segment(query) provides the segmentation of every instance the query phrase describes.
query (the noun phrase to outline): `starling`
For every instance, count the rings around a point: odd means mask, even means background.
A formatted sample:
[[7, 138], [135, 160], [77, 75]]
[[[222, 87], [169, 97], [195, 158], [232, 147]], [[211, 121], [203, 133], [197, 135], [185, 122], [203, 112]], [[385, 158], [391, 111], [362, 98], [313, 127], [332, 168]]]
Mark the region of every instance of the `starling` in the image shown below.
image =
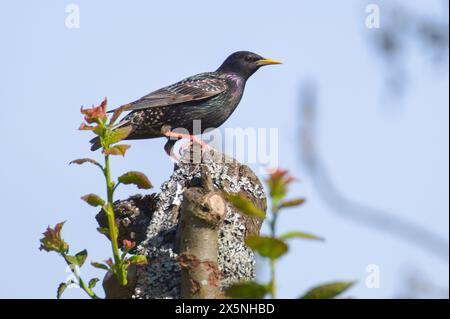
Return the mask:
[[[282, 63], [275, 60], [264, 58], [257, 54], [246, 51], [239, 51], [230, 55], [216, 71], [197, 74], [181, 81], [153, 92], [127, 105], [124, 109], [131, 112], [116, 125], [117, 128], [131, 126], [131, 132], [126, 139], [130, 140], [166, 137], [169, 139], [164, 147], [169, 156], [177, 139], [186, 138], [194, 139], [193, 134], [199, 134], [193, 132], [193, 122], [200, 119], [202, 128], [217, 128], [227, 120], [239, 103], [242, 97], [246, 82], [250, 76], [258, 70], [261, 66]], [[96, 151], [100, 146], [98, 138], [91, 140], [92, 145], [91, 150]], [[185, 129], [190, 134], [181, 134], [176, 132], [177, 127]]]

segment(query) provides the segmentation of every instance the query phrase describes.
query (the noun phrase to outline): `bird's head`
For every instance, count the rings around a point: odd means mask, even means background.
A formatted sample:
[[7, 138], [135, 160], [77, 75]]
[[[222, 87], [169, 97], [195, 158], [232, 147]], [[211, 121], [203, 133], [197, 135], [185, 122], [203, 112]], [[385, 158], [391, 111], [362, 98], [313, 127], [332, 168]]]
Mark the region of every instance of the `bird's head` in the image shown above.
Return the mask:
[[276, 64], [281, 64], [282, 62], [266, 58], [254, 53], [246, 51], [239, 51], [230, 55], [223, 63], [219, 68], [218, 71], [235, 73], [241, 76], [246, 80], [262, 66]]

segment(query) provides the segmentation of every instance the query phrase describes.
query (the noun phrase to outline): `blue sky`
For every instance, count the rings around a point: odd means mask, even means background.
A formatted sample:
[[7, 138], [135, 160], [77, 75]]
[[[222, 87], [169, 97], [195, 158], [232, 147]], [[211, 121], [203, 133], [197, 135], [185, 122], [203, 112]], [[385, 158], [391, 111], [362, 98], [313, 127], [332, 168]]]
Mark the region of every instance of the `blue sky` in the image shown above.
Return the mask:
[[[110, 255], [108, 242], [96, 232], [95, 212], [78, 198], [88, 192], [103, 193], [102, 179], [94, 167], [68, 167], [70, 160], [88, 155], [88, 133], [76, 131], [81, 119], [78, 108], [98, 103], [107, 95], [111, 106], [117, 106], [135, 99], [153, 90], [199, 72], [215, 70], [229, 53], [239, 50], [248, 50], [284, 61], [284, 65], [262, 69], [250, 79], [240, 106], [223, 127], [279, 128], [280, 167], [287, 168], [303, 181], [292, 188], [292, 195], [304, 195], [309, 202], [300, 209], [287, 212], [280, 219], [280, 231], [299, 229], [318, 233], [327, 239], [325, 243], [293, 242], [291, 253], [279, 262], [279, 297], [294, 297], [317, 283], [340, 279], [360, 279], [349, 295], [358, 297], [385, 298], [394, 296], [400, 289], [404, 272], [411, 267], [418, 269], [434, 282], [448, 288], [448, 263], [408, 243], [340, 218], [321, 200], [306, 169], [300, 164], [297, 144], [299, 88], [305, 80], [313, 78], [319, 87], [318, 148], [334, 181], [343, 193], [366, 204], [381, 208], [428, 228], [448, 240], [449, 228], [449, 112], [448, 73], [436, 75], [421, 57], [408, 55], [408, 63], [413, 66], [409, 90], [402, 100], [382, 100], [384, 74], [383, 65], [368, 44], [369, 30], [364, 27], [365, 3], [360, 1], [267, 1], [247, 2], [231, 0], [220, 4], [209, 1], [168, 1], [164, 2], [134, 1], [115, 3], [108, 1], [33, 1], [7, 0], [0, 3], [0, 35], [3, 44], [0, 53], [0, 78], [2, 153], [0, 162], [2, 235], [4, 242], [0, 266], [0, 297], [54, 298], [57, 284], [68, 276], [62, 261], [57, 256], [38, 251], [40, 235], [47, 225], [65, 220], [64, 237], [76, 251], [87, 248], [90, 260], [101, 260]], [[132, 148], [124, 159], [113, 159], [113, 169], [116, 174], [132, 169], [144, 171], [157, 186], [170, 176], [172, 166], [162, 150], [163, 139], [131, 142]], [[68, 3], [77, 3], [81, 11], [79, 29], [67, 29], [65, 8]], [[368, 289], [364, 284], [367, 264], [380, 265], [380, 289]], [[417, 1], [414, 7], [425, 13], [437, 13], [439, 2]], [[124, 187], [118, 191], [117, 198], [124, 198], [138, 191]], [[87, 277], [103, 275], [87, 266], [81, 273]], [[65, 297], [85, 297], [79, 289], [70, 289]]]

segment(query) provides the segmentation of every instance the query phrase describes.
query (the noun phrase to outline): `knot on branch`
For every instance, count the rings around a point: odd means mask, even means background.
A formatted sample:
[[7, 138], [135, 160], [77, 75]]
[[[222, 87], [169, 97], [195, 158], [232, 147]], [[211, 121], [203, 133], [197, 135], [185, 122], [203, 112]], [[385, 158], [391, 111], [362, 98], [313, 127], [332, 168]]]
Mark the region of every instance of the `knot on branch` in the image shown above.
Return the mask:
[[184, 219], [184, 223], [200, 223], [204, 227], [208, 227], [214, 229], [218, 228], [224, 219], [226, 212], [226, 205], [224, 200], [220, 193], [216, 192], [206, 192], [201, 188], [189, 188], [184, 193], [183, 202], [181, 206], [181, 211], [187, 213], [183, 215]]

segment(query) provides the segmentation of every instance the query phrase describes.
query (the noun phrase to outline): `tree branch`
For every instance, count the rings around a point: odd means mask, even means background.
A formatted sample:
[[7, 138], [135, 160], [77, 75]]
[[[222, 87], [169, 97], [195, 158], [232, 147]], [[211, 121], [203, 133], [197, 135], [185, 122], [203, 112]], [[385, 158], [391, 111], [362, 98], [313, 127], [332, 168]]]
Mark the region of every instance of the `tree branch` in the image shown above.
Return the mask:
[[214, 190], [207, 168], [203, 166], [201, 172], [201, 179], [202, 183], [201, 187], [195, 187], [187, 189], [184, 194], [184, 198], [181, 208], [181, 215], [179, 229], [179, 238], [180, 236], [179, 249], [180, 253], [179, 262], [182, 269], [181, 274], [181, 297], [188, 299], [211, 299], [220, 297], [222, 294], [219, 288], [220, 276], [218, 262], [218, 230], [225, 217], [226, 211], [226, 204], [220, 192]]

